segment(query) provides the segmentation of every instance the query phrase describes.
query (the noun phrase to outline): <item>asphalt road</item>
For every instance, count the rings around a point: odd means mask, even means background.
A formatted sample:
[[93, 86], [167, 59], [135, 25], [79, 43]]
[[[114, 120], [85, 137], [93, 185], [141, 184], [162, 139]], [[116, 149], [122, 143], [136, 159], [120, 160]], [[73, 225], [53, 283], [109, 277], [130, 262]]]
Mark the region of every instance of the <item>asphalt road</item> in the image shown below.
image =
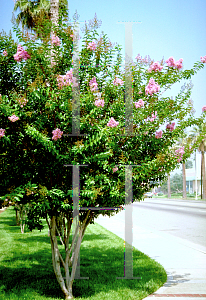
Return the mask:
[[194, 243], [201, 245], [206, 247], [206, 202], [198, 200], [183, 200], [146, 198], [144, 201], [138, 202], [133, 202], [133, 225], [144, 227], [146, 229], [150, 229], [152, 228], [158, 231], [168, 233], [174, 236], [182, 238]]

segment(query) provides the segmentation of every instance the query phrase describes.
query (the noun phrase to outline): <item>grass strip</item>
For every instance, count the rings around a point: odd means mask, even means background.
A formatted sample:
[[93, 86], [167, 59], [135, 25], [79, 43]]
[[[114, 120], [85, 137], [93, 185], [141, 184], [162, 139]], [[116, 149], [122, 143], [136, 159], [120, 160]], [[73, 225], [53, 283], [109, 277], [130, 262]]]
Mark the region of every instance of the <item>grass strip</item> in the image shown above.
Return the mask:
[[[143, 278], [139, 280], [125, 279], [116, 279], [116, 277], [124, 277], [124, 240], [118, 237], [98, 224], [96, 223], [88, 226], [80, 248], [80, 267], [81, 277], [89, 277], [89, 280], [74, 280], [73, 289], [73, 295], [79, 300], [139, 300], [144, 298], [154, 292], [166, 282], [167, 278], [166, 272], [161, 265], [133, 247], [133, 276]], [[21, 234], [19, 226], [15, 226], [15, 210], [11, 207], [0, 214], [0, 300], [50, 300], [63, 299], [63, 295], [55, 277], [52, 265], [51, 254], [50, 239], [48, 236], [48, 229], [45, 222], [45, 228], [40, 233], [37, 229], [31, 232], [25, 227], [25, 233]], [[60, 245], [60, 251], [64, 250]]]

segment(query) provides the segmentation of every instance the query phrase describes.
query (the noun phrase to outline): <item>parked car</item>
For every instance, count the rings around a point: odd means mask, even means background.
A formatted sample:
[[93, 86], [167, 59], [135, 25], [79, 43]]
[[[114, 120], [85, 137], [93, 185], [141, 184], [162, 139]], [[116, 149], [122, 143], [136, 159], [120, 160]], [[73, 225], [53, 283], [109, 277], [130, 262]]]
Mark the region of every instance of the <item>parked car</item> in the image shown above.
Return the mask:
[[145, 193], [144, 192], [144, 197], [147, 198], [152, 198], [153, 197], [153, 193], [149, 192]]

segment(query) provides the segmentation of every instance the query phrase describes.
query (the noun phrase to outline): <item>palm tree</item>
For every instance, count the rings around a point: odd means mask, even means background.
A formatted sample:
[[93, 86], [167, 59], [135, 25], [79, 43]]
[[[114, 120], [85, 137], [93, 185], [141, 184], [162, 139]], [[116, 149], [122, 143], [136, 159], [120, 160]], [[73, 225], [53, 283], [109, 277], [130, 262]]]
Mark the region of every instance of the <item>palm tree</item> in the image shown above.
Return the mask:
[[35, 28], [39, 19], [42, 18], [46, 19], [50, 19], [50, 2], [47, 0], [36, 0], [32, 1], [24, 0], [17, 0], [14, 7], [14, 11], [16, 11], [20, 8], [20, 12], [17, 16], [16, 22], [18, 26], [21, 22], [22, 28], [23, 29], [28, 29], [28, 30], [36, 32]]
[[[35, 0], [31, 1], [27, 0], [17, 0], [14, 7], [14, 11], [16, 11], [20, 8], [20, 13], [17, 15], [16, 22], [18, 26], [21, 22], [22, 28], [23, 29], [27, 29], [36, 33], [36, 27], [39, 21], [41, 22], [46, 19], [46, 20], [50, 20], [53, 24], [54, 18], [54, 13], [56, 9], [57, 14], [60, 13], [60, 16], [66, 17], [67, 15], [68, 0], [56, 0], [58, 1], [50, 0], [52, 1], [46, 0]], [[43, 36], [42, 35], [38, 33], [37, 36], [41, 38]], [[57, 7], [55, 9], [55, 3], [58, 3]]]
[[198, 136], [203, 134], [204, 136], [198, 147], [198, 150], [201, 154], [201, 199], [206, 199], [206, 182], [205, 165], [205, 158], [204, 154], [206, 150], [206, 123], [203, 123], [198, 126], [193, 128], [193, 129], [190, 136], [193, 140], [196, 140]]

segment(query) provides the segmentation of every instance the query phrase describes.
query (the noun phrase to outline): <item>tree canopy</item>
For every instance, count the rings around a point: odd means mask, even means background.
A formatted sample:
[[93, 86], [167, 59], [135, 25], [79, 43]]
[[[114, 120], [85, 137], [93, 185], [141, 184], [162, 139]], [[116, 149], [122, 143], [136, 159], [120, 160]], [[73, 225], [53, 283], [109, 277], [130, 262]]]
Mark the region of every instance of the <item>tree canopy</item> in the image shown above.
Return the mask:
[[[144, 193], [166, 178], [167, 174], [183, 160], [187, 159], [200, 142], [201, 136], [193, 144], [175, 152], [171, 148], [177, 140], [184, 135], [185, 128], [202, 123], [205, 119], [205, 112], [198, 118], [194, 118], [192, 105], [190, 101], [191, 84], [186, 82], [204, 66], [205, 60], [197, 61], [191, 70], [183, 70], [182, 59], [176, 61], [171, 57], [165, 61], [157, 62], [137, 56], [135, 63], [130, 65], [129, 71], [122, 72], [120, 67], [123, 62], [120, 45], [113, 46], [105, 33], [98, 35], [98, 23], [96, 19], [86, 27], [83, 39], [84, 44], [76, 61], [73, 54], [78, 36], [74, 26], [68, 23], [64, 23], [54, 28], [55, 35], [51, 44], [49, 39], [38, 43], [31, 34], [24, 34], [17, 26], [13, 26], [19, 40], [17, 44], [8, 36], [0, 37], [0, 63], [3, 67], [0, 82], [1, 95], [0, 100], [0, 142], [1, 146], [0, 173], [1, 206], [26, 202], [29, 206], [27, 224], [30, 229], [42, 228], [41, 218], [45, 218], [49, 226], [54, 270], [66, 299], [70, 299], [80, 244], [87, 226], [100, 214], [111, 215], [118, 212], [125, 203], [125, 165], [132, 165], [133, 198], [140, 201]], [[105, 210], [79, 210], [80, 224], [75, 234], [80, 230], [73, 257], [70, 256], [74, 243], [69, 248], [69, 236], [73, 219], [73, 198], [78, 190], [73, 183], [74, 170], [66, 165], [85, 165], [80, 168], [80, 207], [118, 207], [117, 211]], [[132, 78], [133, 135], [127, 134], [125, 111], [125, 95], [128, 91], [125, 83], [128, 77]], [[64, 230], [63, 238], [59, 233], [59, 238], [65, 246], [65, 261], [59, 251], [55, 231], [57, 226], [56, 219], [61, 214]], [[186, 83], [174, 100], [169, 97], [162, 97], [163, 92], [173, 84], [184, 79]], [[80, 100], [80, 134], [73, 135], [74, 111], [79, 112], [74, 97]], [[55, 48], [55, 64], [51, 66], [50, 61], [51, 46]], [[65, 282], [60, 270], [60, 261], [64, 268], [66, 277]], [[68, 267], [73, 267], [70, 275]]]

